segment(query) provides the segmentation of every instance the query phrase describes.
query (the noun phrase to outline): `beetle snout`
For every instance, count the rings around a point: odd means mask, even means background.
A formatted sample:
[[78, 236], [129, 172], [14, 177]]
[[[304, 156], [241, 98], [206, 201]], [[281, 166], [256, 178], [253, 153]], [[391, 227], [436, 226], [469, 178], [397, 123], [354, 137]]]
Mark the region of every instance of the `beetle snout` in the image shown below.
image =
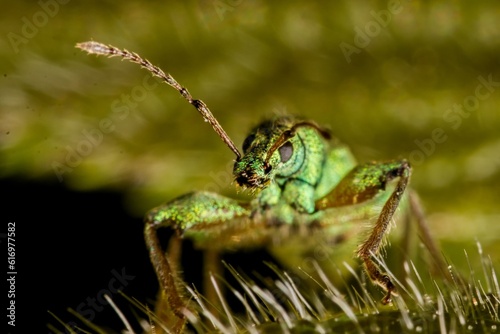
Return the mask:
[[255, 159], [251, 157], [244, 157], [243, 161], [238, 161], [235, 163], [233, 171], [236, 183], [240, 186], [244, 188], [256, 189], [258, 188], [262, 189], [268, 186], [271, 178], [271, 172], [272, 168], [270, 164], [259, 159]]
[[236, 181], [239, 186], [243, 187], [247, 187], [251, 188], [258, 187], [260, 184], [259, 178], [257, 176], [253, 171], [249, 170], [246, 170], [242, 172], [236, 177]]

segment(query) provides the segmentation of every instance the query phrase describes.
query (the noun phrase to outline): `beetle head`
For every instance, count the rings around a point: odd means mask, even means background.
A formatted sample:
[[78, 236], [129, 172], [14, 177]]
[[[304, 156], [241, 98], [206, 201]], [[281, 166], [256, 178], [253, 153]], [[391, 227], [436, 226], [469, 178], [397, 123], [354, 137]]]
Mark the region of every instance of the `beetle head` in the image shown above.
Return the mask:
[[269, 121], [265, 121], [253, 129], [243, 143], [243, 156], [235, 162], [233, 173], [236, 181], [239, 186], [255, 190], [263, 189], [267, 187], [273, 179], [290, 177], [299, 170], [305, 162], [305, 149], [300, 137], [296, 135], [297, 130], [302, 126], [311, 126], [321, 131], [316, 125], [310, 122], [306, 122], [298, 121], [292, 117], [286, 116]]

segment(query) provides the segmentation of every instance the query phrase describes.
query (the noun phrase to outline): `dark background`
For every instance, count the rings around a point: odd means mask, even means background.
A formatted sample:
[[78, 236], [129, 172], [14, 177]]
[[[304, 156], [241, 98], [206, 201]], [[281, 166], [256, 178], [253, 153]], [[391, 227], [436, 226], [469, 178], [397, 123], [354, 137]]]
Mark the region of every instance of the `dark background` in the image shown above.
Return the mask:
[[[37, 333], [49, 322], [55, 325], [60, 331], [64, 328], [46, 311], [51, 311], [64, 321], [82, 324], [67, 312], [66, 308], [78, 309], [79, 305], [83, 315], [93, 319], [98, 324], [109, 326], [115, 330], [123, 327], [109, 306], [103, 308], [103, 312], [97, 312], [87, 298], [96, 298], [102, 289], [109, 289], [108, 284], [114, 276], [112, 270], [134, 277], [125, 285], [118, 283], [114, 287], [123, 286], [123, 291], [130, 296], [141, 296], [141, 300], [154, 299], [157, 287], [154, 283], [155, 277], [149, 262], [142, 235], [142, 220], [128, 215], [123, 205], [123, 196], [119, 193], [109, 191], [79, 192], [70, 191], [58, 184], [28, 182], [24, 180], [2, 180], [1, 187], [5, 202], [2, 219], [16, 222], [16, 253], [17, 273], [16, 279], [17, 333], [23, 330], [38, 328]], [[115, 294], [111, 294], [117, 304], [126, 305], [125, 312], [129, 309], [123, 298]], [[6, 246], [2, 239], [2, 251], [6, 251]], [[101, 303], [97, 301], [97, 310], [101, 309]]]
[[[142, 238], [142, 217], [148, 209], [191, 190], [210, 189], [234, 197], [246, 198], [233, 190], [228, 172], [233, 156], [198, 115], [172, 88], [160, 84], [132, 101], [134, 106], [124, 110], [126, 95], [140, 94], [147, 73], [134, 64], [87, 55], [73, 47], [76, 43], [92, 39], [137, 52], [169, 72], [195, 96], [205, 101], [237, 145], [242, 143], [248, 130], [264, 118], [285, 112], [305, 116], [329, 127], [334, 135], [349, 145], [360, 161], [407, 158], [415, 165], [411, 184], [421, 195], [433, 233], [440, 241], [446, 254], [459, 267], [470, 273], [463, 251], [468, 253], [474, 271], [481, 272], [475, 244], [478, 240], [497, 268], [500, 260], [498, 190], [500, 186], [499, 88], [495, 88], [466, 118], [451, 110], [475, 94], [481, 78], [500, 82], [500, 5], [498, 1], [434, 3], [419, 1], [400, 1], [398, 11], [377, 28], [377, 21], [390, 10], [388, 1], [339, 1], [329, 4], [294, 1], [267, 3], [263, 1], [149, 1], [70, 1], [66, 3], [22, 1], [3, 6], [0, 24], [0, 183], [2, 196], [0, 237], [6, 231], [8, 221], [16, 221], [17, 298], [19, 324], [34, 326], [35, 319], [62, 328], [47, 310], [69, 323], [76, 318], [65, 310], [76, 307], [108, 286], [114, 269], [134, 276], [123, 292], [144, 302], [154, 298], [157, 285]], [[67, 164], [67, 156], [89, 140], [85, 134], [94, 133], [104, 119], [112, 119], [113, 131], [107, 132], [59, 179], [54, 171], [54, 163]], [[97, 313], [94, 322], [118, 330], [123, 327], [109, 307]], [[441, 129], [447, 139], [431, 144], [435, 129]], [[346, 58], [340, 46], [348, 44], [358, 50]], [[121, 309], [128, 310], [127, 302], [117, 297]]]

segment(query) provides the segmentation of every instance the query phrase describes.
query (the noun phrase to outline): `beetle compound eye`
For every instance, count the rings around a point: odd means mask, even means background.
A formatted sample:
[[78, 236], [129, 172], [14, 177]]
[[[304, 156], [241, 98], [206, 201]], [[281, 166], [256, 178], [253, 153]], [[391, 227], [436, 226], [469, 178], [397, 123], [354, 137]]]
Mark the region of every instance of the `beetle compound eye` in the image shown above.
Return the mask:
[[250, 134], [244, 141], [242, 145], [243, 152], [245, 152], [249, 149], [255, 138], [255, 136], [254, 134]]
[[285, 142], [279, 149], [279, 151], [282, 164], [283, 163], [287, 162], [291, 157], [293, 153], [293, 147], [292, 143], [288, 142]]

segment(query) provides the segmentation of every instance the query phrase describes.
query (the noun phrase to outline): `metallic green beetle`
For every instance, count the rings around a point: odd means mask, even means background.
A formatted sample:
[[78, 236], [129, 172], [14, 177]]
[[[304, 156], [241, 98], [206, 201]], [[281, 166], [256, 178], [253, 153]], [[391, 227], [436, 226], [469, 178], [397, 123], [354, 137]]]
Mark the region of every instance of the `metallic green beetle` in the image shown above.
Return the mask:
[[[84, 42], [76, 45], [87, 53], [110, 56], [118, 56], [139, 64], [174, 88], [201, 113], [236, 156], [233, 172], [236, 183], [241, 187], [250, 189], [259, 194], [250, 202], [242, 202], [209, 192], [195, 192], [184, 195], [149, 211], [145, 217], [145, 240], [163, 293], [162, 310], [175, 331], [181, 331], [185, 322], [185, 312], [188, 302], [180, 291], [178, 269], [180, 239], [189, 238], [213, 260], [218, 252], [253, 247], [265, 247], [286, 265], [295, 266], [316, 247], [323, 246], [331, 250], [326, 257], [337, 256], [341, 247], [349, 241], [359, 242], [358, 235], [367, 221], [373, 225], [357, 249], [356, 255], [362, 261], [368, 277], [387, 292], [382, 303], [390, 303], [393, 295], [397, 293], [395, 285], [388, 275], [381, 271], [373, 258], [378, 254], [397, 208], [404, 197], [412, 169], [406, 160], [383, 162], [374, 162], [358, 165], [347, 147], [331, 139], [329, 133], [314, 122], [285, 116], [266, 121], [254, 128], [243, 143], [242, 155], [202, 101], [193, 99], [188, 91], [160, 69], [134, 53], [95, 42]], [[435, 259], [439, 253], [426, 228], [416, 198], [410, 194], [410, 206], [414, 209], [427, 246]], [[166, 226], [176, 231], [166, 256], [158, 239], [156, 230]], [[354, 245], [347, 248], [352, 252]]]

